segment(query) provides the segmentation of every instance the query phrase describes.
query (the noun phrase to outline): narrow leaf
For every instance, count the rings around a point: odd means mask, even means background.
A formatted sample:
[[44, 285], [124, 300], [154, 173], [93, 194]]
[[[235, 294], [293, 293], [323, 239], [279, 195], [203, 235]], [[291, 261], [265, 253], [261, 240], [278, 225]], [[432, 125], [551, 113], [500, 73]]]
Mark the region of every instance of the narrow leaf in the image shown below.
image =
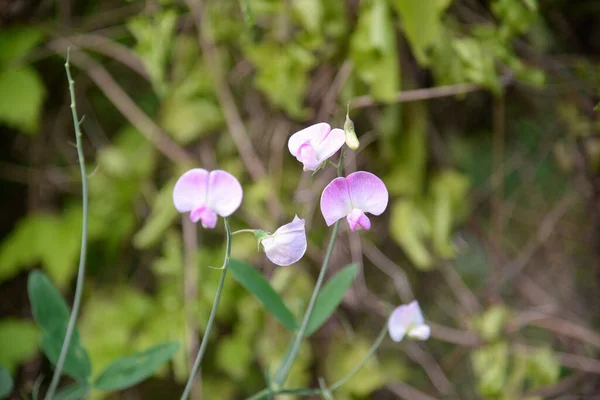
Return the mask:
[[84, 399], [87, 394], [91, 391], [92, 387], [88, 382], [82, 382], [65, 388], [57, 392], [53, 399], [54, 400], [77, 400]]
[[[64, 339], [69, 318], [69, 310], [64, 300], [58, 291], [42, 271], [34, 271], [29, 275], [28, 284], [28, 292], [34, 318], [42, 333], [41, 345], [44, 352], [54, 366], [58, 360]], [[64, 365], [64, 373], [78, 380], [85, 381], [91, 376], [91, 366], [88, 354], [81, 344], [79, 332], [75, 328]]]
[[326, 320], [330, 317], [342, 301], [344, 295], [352, 283], [360, 267], [358, 264], [350, 264], [337, 273], [325, 286], [317, 298], [313, 313], [309, 321], [305, 336], [309, 336], [321, 327]]
[[292, 331], [297, 329], [297, 323], [295, 317], [285, 304], [283, 300], [266, 279], [255, 269], [251, 266], [238, 260], [232, 259], [229, 264], [229, 269], [236, 280], [247, 290], [255, 296], [262, 302], [266, 309], [270, 313], [287, 328]]
[[179, 343], [165, 343], [150, 348], [142, 352], [139, 352], [133, 355], [119, 358], [106, 367], [94, 383], [94, 388], [107, 391], [120, 390], [130, 387], [148, 378], [164, 363], [170, 360], [179, 349]]
[[13, 386], [13, 381], [10, 374], [9, 373], [6, 369], [0, 366], [0, 399], [7, 398], [10, 394], [12, 392]]

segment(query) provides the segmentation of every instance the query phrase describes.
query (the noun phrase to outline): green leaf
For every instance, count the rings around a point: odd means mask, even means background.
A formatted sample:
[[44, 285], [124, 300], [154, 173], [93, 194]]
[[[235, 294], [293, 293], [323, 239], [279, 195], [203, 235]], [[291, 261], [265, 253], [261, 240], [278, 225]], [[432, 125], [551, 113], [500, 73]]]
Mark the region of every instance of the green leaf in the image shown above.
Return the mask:
[[288, 329], [293, 330], [297, 330], [297, 323], [293, 315], [277, 292], [276, 293], [268, 281], [255, 269], [251, 266], [238, 260], [232, 259], [229, 264], [229, 269], [236, 280], [247, 290], [258, 298], [269, 312]]
[[443, 12], [448, 5], [450, 1], [436, 1], [432, 0], [428, 1], [414, 0], [392, 0], [392, 4], [398, 13], [402, 18], [402, 26], [408, 40], [415, 56], [420, 64], [427, 64], [429, 60], [426, 52], [440, 37], [442, 33], [441, 17]]
[[0, 71], [0, 122], [12, 128], [18, 129], [27, 134], [38, 134], [42, 103], [46, 95], [46, 89], [38, 73], [32, 67], [26, 66], [19, 69], [15, 69]]
[[392, 102], [400, 88], [400, 68], [397, 51], [396, 39], [391, 12], [385, 0], [376, 0], [372, 2], [364, 2], [360, 12], [357, 28], [351, 37], [351, 58], [355, 65], [358, 76], [368, 86], [373, 97], [378, 100]]
[[9, 28], [3, 27], [0, 31], [0, 48], [3, 50], [0, 53], [0, 68], [4, 68], [11, 65], [9, 64], [17, 61], [24, 56], [43, 39], [43, 31], [39, 28], [30, 25], [28, 26], [16, 26]]
[[213, 100], [205, 98], [187, 98], [176, 94], [180, 92], [175, 92], [176, 95], [168, 96], [162, 104], [161, 117], [161, 124], [167, 132], [169, 132], [178, 143], [183, 144], [188, 144], [208, 133], [222, 127], [224, 122], [223, 116], [219, 107]]
[[11, 376], [9, 372], [4, 368], [0, 365], [0, 399], [8, 397], [12, 391], [14, 384]]
[[140, 230], [134, 235], [133, 240], [134, 246], [141, 249], [150, 247], [158, 242], [164, 236], [164, 232], [169, 228], [178, 215], [177, 211], [173, 205], [172, 194], [175, 181], [171, 181], [163, 186], [161, 190], [156, 196], [154, 200], [151, 213]]
[[71, 386], [69, 386], [57, 392], [53, 399], [54, 400], [77, 400], [84, 399], [87, 394], [91, 391], [92, 387], [89, 383], [85, 382], [81, 382]]
[[159, 367], [164, 363], [170, 360], [180, 347], [178, 343], [165, 343], [150, 348], [142, 352], [138, 352], [133, 355], [119, 358], [109, 365], [100, 375], [94, 383], [94, 388], [107, 391], [118, 390], [130, 387], [150, 377], [155, 371]]
[[[42, 332], [41, 347], [51, 363], [55, 365], [58, 360], [66, 332], [70, 313], [66, 303], [58, 291], [42, 271], [34, 271], [29, 275], [28, 284], [28, 292], [34, 318]], [[64, 365], [64, 372], [77, 380], [86, 381], [91, 375], [91, 364], [87, 353], [81, 343], [79, 332], [75, 328]]]
[[397, 243], [401, 245], [407, 256], [416, 267], [422, 270], [427, 270], [431, 268], [433, 263], [433, 259], [425, 243], [425, 239], [431, 234], [431, 227], [427, 218], [419, 208], [411, 200], [400, 200], [395, 203], [392, 208], [390, 230], [391, 236]]
[[330, 280], [323, 288], [316, 299], [314, 310], [309, 321], [305, 336], [309, 336], [321, 327], [336, 309], [341, 302], [346, 292], [352, 284], [356, 275], [359, 271], [360, 265], [356, 264], [350, 264], [342, 269], [334, 276]]
[[7, 369], [10, 374], [16, 372], [18, 365], [34, 357], [38, 352], [38, 329], [32, 321], [27, 321], [9, 318], [5, 318], [0, 321], [0, 350], [0, 365]]

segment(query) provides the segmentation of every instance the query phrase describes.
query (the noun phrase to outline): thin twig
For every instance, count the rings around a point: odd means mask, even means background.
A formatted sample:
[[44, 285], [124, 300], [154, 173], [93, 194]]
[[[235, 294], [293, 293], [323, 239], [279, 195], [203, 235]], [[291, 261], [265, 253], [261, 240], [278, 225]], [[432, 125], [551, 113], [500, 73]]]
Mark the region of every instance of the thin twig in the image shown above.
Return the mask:
[[374, 245], [370, 243], [364, 243], [363, 248], [364, 255], [381, 271], [389, 277], [391, 278], [398, 294], [403, 303], [408, 303], [415, 298], [407, 275], [403, 268], [390, 259]]
[[418, 390], [412, 386], [409, 385], [403, 382], [395, 382], [387, 385], [385, 387], [401, 399], [408, 400], [438, 400], [438, 399]]
[[83, 209], [80, 257], [73, 305], [64, 339], [54, 373], [47, 393], [45, 399], [50, 400], [54, 394], [59, 382], [63, 367], [75, 328], [77, 318], [80, 308], [85, 276], [87, 244], [88, 220], [88, 197], [87, 176], [82, 141], [82, 135], [80, 127], [80, 121], [76, 107], [75, 88], [74, 90], [75, 83], [71, 76], [69, 60], [69, 49], [67, 49], [65, 67], [68, 81], [73, 122], [76, 136], [76, 147], [79, 160], [82, 183], [82, 205]]

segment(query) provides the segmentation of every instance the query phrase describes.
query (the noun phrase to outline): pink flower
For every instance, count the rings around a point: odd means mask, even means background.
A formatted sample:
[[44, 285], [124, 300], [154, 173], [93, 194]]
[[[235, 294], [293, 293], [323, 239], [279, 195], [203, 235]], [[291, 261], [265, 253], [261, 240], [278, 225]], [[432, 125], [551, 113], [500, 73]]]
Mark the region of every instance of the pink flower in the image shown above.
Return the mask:
[[413, 301], [407, 305], [402, 305], [396, 308], [392, 313], [388, 321], [388, 328], [390, 336], [396, 342], [400, 342], [406, 334], [410, 339], [423, 340], [427, 340], [430, 335], [430, 327], [424, 323], [424, 319], [421, 310], [417, 301]]
[[237, 210], [241, 203], [243, 195], [243, 190], [237, 179], [226, 171], [218, 170], [209, 172], [203, 169], [197, 168], [185, 172], [176, 183], [173, 192], [173, 201], [176, 209], [181, 213], [190, 212], [190, 220], [195, 223], [201, 221], [203, 228], [212, 228], [216, 227], [217, 215], [227, 217]]
[[318, 169], [319, 165], [325, 161], [339, 150], [345, 142], [345, 134], [343, 130], [338, 128], [332, 129], [328, 123], [318, 123], [297, 132], [292, 135], [288, 142], [288, 146], [289, 150], [299, 161], [303, 163], [305, 171], [314, 171]]
[[371, 224], [369, 219], [364, 213], [369, 213], [375, 215], [380, 215], [385, 211], [388, 201], [388, 192], [383, 181], [373, 174], [362, 171], [351, 173], [347, 178], [339, 177], [330, 182], [324, 190], [321, 197], [320, 205], [323, 216], [328, 226], [340, 219], [346, 217], [352, 231], [359, 227], [366, 230], [370, 229]]
[[275, 264], [282, 266], [287, 266], [295, 263], [303, 256], [307, 248], [307, 242], [305, 230], [305, 220], [295, 216], [293, 221], [280, 227], [272, 234], [268, 234], [261, 238], [260, 242], [263, 246], [267, 257]]

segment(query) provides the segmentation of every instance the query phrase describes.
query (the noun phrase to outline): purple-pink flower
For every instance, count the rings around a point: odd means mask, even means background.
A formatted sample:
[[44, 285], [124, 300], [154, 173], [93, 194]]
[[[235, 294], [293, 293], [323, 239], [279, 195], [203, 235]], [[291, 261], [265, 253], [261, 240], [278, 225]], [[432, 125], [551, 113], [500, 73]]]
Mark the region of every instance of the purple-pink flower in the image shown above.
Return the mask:
[[323, 216], [328, 226], [331, 225], [341, 218], [346, 217], [352, 231], [355, 231], [359, 227], [365, 230], [369, 230], [371, 226], [370, 219], [364, 214], [381, 215], [385, 210], [388, 203], [388, 192], [385, 185], [381, 179], [371, 173], [363, 171], [359, 171], [351, 174], [345, 178], [339, 177], [330, 182], [322, 193], [320, 204]]
[[339, 150], [345, 144], [345, 134], [343, 130], [338, 128], [332, 129], [328, 123], [318, 123], [297, 132], [291, 136], [288, 142], [288, 146], [290, 153], [303, 163], [305, 171], [314, 171], [318, 169], [319, 165], [325, 161]]
[[425, 324], [421, 310], [417, 301], [413, 301], [407, 305], [402, 305], [396, 308], [392, 313], [388, 321], [388, 330], [392, 340], [399, 342], [403, 339], [405, 335], [412, 339], [423, 340], [427, 340], [430, 335], [430, 327]]
[[190, 220], [195, 223], [201, 221], [203, 228], [212, 228], [216, 227], [217, 216], [226, 217], [235, 212], [240, 205], [243, 197], [243, 190], [238, 180], [226, 171], [216, 170], [209, 172], [203, 169], [197, 168], [185, 172], [176, 183], [173, 192], [173, 201], [176, 209], [181, 213], [190, 212]]

